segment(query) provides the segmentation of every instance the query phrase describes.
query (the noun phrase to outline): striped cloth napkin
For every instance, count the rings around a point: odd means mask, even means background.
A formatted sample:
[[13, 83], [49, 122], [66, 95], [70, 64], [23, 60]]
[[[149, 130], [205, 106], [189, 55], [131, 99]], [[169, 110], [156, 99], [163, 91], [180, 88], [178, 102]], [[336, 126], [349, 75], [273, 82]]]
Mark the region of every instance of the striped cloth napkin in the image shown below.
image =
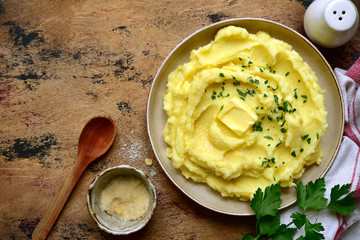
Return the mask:
[[[351, 183], [351, 191], [356, 191], [354, 195], [357, 199], [356, 203], [357, 207], [350, 215], [343, 217], [329, 210], [324, 210], [316, 214], [311, 215], [308, 219], [312, 222], [321, 222], [325, 229], [323, 233], [326, 240], [330, 239], [341, 240], [356, 240], [360, 239], [360, 161], [360, 90], [358, 91], [360, 84], [360, 57], [348, 71], [339, 68], [335, 68], [335, 73], [339, 81], [344, 100], [345, 110], [345, 124], [343, 141], [338, 154], [327, 174], [325, 176], [326, 189], [325, 197], [330, 200], [330, 191], [332, 187], [339, 184], [341, 185]], [[293, 212], [299, 210], [297, 206], [293, 206], [285, 209], [281, 212], [281, 223], [288, 223], [292, 221], [290, 217]], [[295, 239], [305, 233], [298, 231], [294, 238]]]

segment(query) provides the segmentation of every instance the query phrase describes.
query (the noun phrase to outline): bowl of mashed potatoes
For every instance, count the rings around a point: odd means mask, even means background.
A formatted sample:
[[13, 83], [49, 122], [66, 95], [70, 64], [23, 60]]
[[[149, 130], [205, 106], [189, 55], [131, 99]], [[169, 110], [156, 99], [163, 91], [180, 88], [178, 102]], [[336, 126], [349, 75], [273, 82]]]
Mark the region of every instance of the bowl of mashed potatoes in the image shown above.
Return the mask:
[[153, 148], [159, 162], [167, 175], [179, 189], [196, 202], [210, 209], [223, 213], [234, 215], [253, 215], [249, 204], [256, 190], [279, 182], [282, 187], [282, 208], [288, 206], [296, 200], [296, 194], [293, 187], [299, 179], [305, 183], [323, 176], [329, 168], [337, 153], [341, 142], [344, 122], [343, 100], [338, 83], [331, 68], [319, 51], [311, 43], [298, 33], [283, 25], [263, 19], [232, 19], [208, 26], [192, 34], [176, 47], [163, 63], [156, 76], [149, 96], [147, 121], [149, 134]]

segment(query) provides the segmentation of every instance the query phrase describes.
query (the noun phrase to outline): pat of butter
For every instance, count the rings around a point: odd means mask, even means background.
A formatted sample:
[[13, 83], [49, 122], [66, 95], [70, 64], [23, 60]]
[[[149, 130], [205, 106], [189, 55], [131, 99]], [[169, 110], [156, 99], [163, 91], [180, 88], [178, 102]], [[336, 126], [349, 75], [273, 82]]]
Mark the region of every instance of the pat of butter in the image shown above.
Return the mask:
[[243, 101], [237, 98], [232, 98], [224, 104], [223, 108], [219, 112], [217, 116], [218, 119], [238, 135], [242, 135], [247, 129], [257, 121], [257, 117], [256, 113], [252, 110], [250, 106]]

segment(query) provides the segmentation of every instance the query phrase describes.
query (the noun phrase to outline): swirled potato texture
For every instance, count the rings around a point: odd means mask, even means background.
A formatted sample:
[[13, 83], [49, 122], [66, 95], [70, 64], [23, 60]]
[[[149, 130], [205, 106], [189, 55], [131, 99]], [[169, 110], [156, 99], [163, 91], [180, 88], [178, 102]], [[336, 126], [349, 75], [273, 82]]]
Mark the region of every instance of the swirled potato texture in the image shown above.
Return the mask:
[[189, 62], [179, 66], [168, 77], [167, 87], [164, 97], [164, 108], [168, 117], [163, 133], [165, 141], [168, 145], [167, 155], [172, 161], [175, 168], [180, 169], [184, 176], [196, 182], [203, 182], [219, 192], [225, 197], [236, 197], [245, 201], [251, 199], [256, 190], [280, 182], [282, 187], [294, 186], [294, 180], [301, 177], [307, 165], [319, 164], [322, 157], [319, 141], [326, 131], [327, 125], [324, 97], [316, 76], [309, 66], [289, 44], [271, 37], [266, 32], [249, 33], [244, 28], [229, 26], [219, 30], [212, 42], [191, 52]]

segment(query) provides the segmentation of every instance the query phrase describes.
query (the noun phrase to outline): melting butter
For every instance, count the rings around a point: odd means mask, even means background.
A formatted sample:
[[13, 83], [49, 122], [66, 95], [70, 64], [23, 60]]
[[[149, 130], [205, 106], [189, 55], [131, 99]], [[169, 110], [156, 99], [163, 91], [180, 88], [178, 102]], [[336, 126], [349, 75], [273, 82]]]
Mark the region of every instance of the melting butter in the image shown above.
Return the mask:
[[257, 116], [255, 112], [250, 108], [250, 106], [243, 101], [237, 98], [232, 98], [227, 102], [225, 103], [220, 111], [216, 117], [234, 132], [239, 135], [241, 135], [253, 124], [257, 121]]

